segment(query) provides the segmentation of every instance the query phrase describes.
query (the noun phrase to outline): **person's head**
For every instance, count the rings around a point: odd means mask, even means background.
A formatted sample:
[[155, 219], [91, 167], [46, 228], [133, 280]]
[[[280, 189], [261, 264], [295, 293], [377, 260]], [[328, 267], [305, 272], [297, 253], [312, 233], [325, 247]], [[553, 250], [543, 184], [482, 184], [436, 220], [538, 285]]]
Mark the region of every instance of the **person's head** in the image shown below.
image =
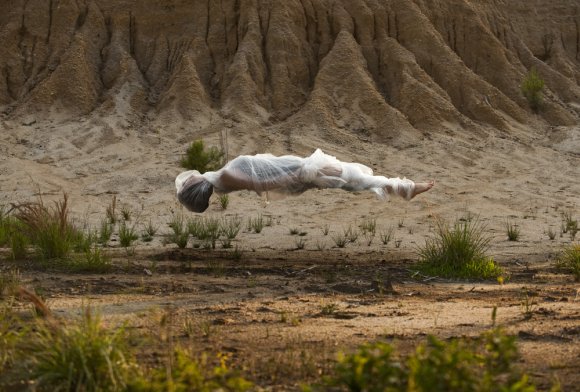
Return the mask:
[[178, 200], [189, 210], [194, 212], [201, 213], [207, 209], [209, 205], [209, 200], [213, 192], [213, 185], [200, 174], [196, 171], [191, 171], [180, 174], [176, 179], [177, 193]]

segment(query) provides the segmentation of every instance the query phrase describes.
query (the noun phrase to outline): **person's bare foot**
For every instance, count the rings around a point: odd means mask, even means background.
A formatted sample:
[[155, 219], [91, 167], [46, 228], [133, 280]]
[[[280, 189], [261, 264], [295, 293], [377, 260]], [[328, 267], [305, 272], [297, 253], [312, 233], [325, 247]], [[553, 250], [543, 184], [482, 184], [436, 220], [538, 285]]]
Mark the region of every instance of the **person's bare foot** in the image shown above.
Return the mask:
[[432, 180], [428, 182], [425, 182], [415, 183], [415, 186], [413, 192], [411, 196], [411, 199], [418, 195], [419, 194], [423, 193], [431, 189], [434, 185], [434, 181]]

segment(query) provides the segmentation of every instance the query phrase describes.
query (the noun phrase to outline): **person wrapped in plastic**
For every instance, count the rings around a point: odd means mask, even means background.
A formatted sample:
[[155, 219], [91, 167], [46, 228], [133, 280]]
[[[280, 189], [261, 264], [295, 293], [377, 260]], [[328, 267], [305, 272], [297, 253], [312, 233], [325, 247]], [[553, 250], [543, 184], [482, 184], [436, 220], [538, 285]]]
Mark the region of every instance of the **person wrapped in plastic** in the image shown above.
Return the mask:
[[435, 182], [416, 183], [408, 179], [392, 178], [374, 175], [372, 169], [360, 163], [342, 162], [318, 149], [311, 156], [304, 158], [288, 155], [278, 157], [270, 154], [247, 155], [239, 156], [228, 163], [220, 170], [207, 172], [202, 174], [195, 170], [186, 171], [178, 175], [175, 181], [178, 199], [188, 210], [199, 213], [203, 212], [208, 208], [210, 198], [214, 190], [218, 193], [223, 194], [241, 190], [251, 190], [259, 194], [272, 193], [297, 195], [311, 189], [339, 188], [348, 191], [357, 191], [368, 190], [376, 193], [379, 198], [384, 199], [389, 195], [396, 195], [408, 200], [432, 188]]

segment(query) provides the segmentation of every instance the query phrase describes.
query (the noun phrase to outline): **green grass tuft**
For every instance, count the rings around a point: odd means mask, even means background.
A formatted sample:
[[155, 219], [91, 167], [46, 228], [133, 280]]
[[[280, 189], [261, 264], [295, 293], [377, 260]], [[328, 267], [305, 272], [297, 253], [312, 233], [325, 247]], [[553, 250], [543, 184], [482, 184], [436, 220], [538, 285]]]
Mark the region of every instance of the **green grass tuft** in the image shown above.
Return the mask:
[[565, 248], [559, 257], [556, 263], [557, 267], [573, 274], [576, 281], [580, 281], [580, 245], [576, 244]]
[[491, 238], [485, 234], [484, 227], [476, 220], [463, 222], [458, 221], [451, 227], [443, 221], [438, 222], [435, 236], [427, 239], [423, 248], [418, 249], [419, 261], [418, 269], [425, 274], [450, 278], [476, 278], [483, 279], [496, 278], [504, 272], [491, 258], [486, 255]]

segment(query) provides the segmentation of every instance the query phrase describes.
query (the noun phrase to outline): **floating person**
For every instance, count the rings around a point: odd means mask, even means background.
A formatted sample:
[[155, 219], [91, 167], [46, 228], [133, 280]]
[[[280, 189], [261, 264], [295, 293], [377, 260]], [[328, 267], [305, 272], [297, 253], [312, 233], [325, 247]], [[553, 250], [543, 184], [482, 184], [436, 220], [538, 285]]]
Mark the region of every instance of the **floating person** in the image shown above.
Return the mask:
[[304, 158], [290, 155], [274, 156], [270, 154], [245, 155], [235, 158], [219, 170], [207, 172], [202, 174], [195, 170], [186, 171], [178, 175], [175, 181], [178, 199], [188, 210], [199, 213], [203, 212], [208, 208], [210, 197], [214, 190], [221, 194], [242, 190], [254, 191], [260, 195], [271, 193], [297, 195], [311, 189], [339, 188], [348, 191], [356, 191], [369, 190], [377, 194], [379, 198], [386, 199], [387, 195], [396, 195], [409, 200], [433, 187], [434, 181], [416, 183], [408, 179], [392, 178], [374, 175], [372, 169], [362, 164], [342, 162], [318, 149], [311, 156]]

